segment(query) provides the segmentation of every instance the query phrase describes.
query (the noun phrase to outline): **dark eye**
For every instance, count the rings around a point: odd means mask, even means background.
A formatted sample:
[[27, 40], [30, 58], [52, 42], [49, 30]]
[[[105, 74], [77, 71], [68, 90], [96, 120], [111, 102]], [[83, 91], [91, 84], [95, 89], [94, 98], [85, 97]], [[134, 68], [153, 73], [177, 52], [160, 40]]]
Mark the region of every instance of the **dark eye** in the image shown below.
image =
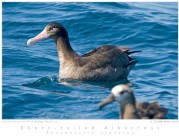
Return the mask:
[[124, 92], [123, 90], [120, 94], [122, 94], [120, 95], [124, 94]]
[[50, 26], [49, 31], [53, 30], [53, 27], [51, 27]]
[[57, 30], [55, 29], [59, 27], [54, 26], [51, 26], [49, 29], [49, 31], [53, 30]]

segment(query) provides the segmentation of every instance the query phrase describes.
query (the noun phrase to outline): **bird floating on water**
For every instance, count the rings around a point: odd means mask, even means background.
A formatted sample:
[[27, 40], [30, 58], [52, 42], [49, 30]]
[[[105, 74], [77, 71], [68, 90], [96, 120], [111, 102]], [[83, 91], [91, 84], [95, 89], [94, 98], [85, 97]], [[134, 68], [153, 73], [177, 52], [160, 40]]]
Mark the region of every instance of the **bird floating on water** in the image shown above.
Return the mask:
[[99, 107], [100, 109], [107, 105], [108, 104], [114, 101], [116, 101], [119, 103], [120, 107], [120, 114], [122, 119], [165, 119], [168, 111], [164, 108], [159, 106], [158, 102], [153, 102], [151, 103], [147, 102], [141, 103], [143, 102], [137, 102], [136, 104], [136, 100], [134, 94], [131, 89], [128, 85], [122, 84], [123, 85], [118, 85], [114, 87], [113, 88], [110, 95], [103, 101], [100, 104], [99, 102]]
[[105, 45], [100, 47], [95, 48], [92, 50], [80, 56], [73, 49], [70, 44], [67, 30], [61, 25], [55, 22], [52, 23], [48, 24], [41, 33], [27, 41], [27, 45], [31, 45], [36, 42], [42, 40], [42, 39], [51, 38], [53, 39], [56, 45], [60, 62], [59, 75], [60, 80], [72, 80], [93, 81], [113, 81], [122, 80], [126, 79], [129, 73], [134, 66], [135, 66], [138, 61], [128, 55], [140, 51], [130, 51], [130, 47], [121, 47], [109, 45]]

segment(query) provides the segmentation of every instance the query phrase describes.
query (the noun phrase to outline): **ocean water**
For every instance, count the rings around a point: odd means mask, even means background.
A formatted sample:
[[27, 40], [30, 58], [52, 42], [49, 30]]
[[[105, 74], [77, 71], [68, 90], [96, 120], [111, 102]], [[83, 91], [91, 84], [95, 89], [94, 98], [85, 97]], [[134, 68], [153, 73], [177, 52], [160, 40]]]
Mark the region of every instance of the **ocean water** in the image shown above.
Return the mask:
[[160, 105], [168, 109], [168, 113], [167, 117], [170, 119], [178, 119], [178, 10], [177, 3], [84, 3], [33, 3], [29, 2], [23, 3], [7, 3], [3, 2], [2, 5], [2, 94], [2, 118], [5, 119], [118, 119], [119, 115], [119, 108], [117, 103], [113, 103], [100, 110], [98, 108], [98, 103], [108, 96], [111, 89], [117, 82], [99, 83], [93, 83], [77, 81], [62, 82], [58, 81], [59, 62], [56, 47], [53, 41], [49, 39], [41, 41], [31, 46], [26, 45], [27, 40], [41, 32], [48, 23], [55, 21], [62, 24], [67, 30], [69, 34], [71, 45], [78, 54], [82, 54], [96, 47], [106, 44], [121, 46], [128, 46], [135, 50], [141, 50], [141, 52], [133, 54], [139, 62], [129, 75], [128, 80], [133, 84], [132, 88], [138, 101], [159, 101]]

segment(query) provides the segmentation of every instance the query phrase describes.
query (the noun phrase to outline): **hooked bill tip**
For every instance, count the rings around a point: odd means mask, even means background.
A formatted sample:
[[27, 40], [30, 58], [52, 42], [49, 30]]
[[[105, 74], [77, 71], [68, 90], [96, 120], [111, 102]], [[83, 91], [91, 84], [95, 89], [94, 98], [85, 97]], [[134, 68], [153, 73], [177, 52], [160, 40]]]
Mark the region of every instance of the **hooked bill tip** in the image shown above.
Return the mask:
[[27, 42], [27, 44], [29, 47], [32, 43], [30, 38]]
[[105, 106], [102, 105], [98, 105], [98, 109], [100, 110]]

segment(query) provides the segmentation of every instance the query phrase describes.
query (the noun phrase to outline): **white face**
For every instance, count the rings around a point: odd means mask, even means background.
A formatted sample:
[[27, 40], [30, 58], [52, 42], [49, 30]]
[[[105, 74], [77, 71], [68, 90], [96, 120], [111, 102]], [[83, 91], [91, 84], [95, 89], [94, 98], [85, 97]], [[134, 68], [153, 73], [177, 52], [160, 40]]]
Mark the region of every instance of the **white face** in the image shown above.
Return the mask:
[[113, 92], [111, 93], [115, 96], [115, 100], [120, 103], [126, 102], [124, 101], [129, 98], [131, 93], [131, 90], [129, 86], [125, 85], [118, 85], [114, 87], [111, 92]]

